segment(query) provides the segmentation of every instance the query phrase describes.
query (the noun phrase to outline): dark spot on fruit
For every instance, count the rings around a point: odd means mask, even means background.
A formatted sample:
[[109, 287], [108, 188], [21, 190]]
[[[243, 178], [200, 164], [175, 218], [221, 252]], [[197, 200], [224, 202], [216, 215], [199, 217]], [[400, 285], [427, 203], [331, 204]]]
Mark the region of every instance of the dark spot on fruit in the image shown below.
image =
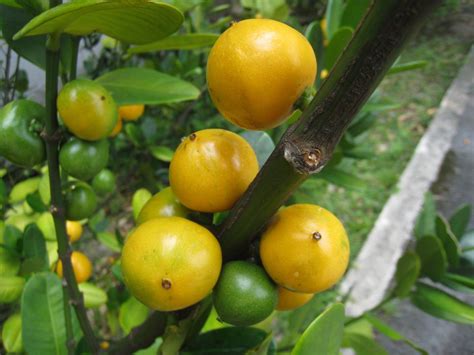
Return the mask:
[[189, 139], [192, 141], [194, 141], [196, 138], [197, 137], [195, 133], [191, 133], [193, 134], [189, 135]]
[[168, 279], [162, 279], [162, 280], [161, 284], [163, 288], [167, 290], [171, 288], [172, 286], [172, 284], [170, 280]]
[[314, 232], [312, 235], [313, 240], [319, 241], [322, 237], [322, 235], [318, 232]]

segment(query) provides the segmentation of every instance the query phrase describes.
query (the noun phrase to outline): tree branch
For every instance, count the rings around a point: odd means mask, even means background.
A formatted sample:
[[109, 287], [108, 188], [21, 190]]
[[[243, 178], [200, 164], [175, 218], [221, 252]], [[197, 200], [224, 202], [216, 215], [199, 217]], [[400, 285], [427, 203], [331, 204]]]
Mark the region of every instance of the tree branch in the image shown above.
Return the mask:
[[431, 10], [441, 2], [440, 0], [375, 0], [359, 25], [352, 39], [338, 60], [330, 74], [298, 122], [289, 128], [266, 163], [241, 199], [236, 204], [222, 226], [219, 236], [225, 260], [238, 258], [247, 250], [250, 243], [271, 217], [301, 183], [312, 174], [321, 171], [330, 159], [337, 144], [351, 121], [375, 89], [397, 57], [408, 40], [419, 28]]

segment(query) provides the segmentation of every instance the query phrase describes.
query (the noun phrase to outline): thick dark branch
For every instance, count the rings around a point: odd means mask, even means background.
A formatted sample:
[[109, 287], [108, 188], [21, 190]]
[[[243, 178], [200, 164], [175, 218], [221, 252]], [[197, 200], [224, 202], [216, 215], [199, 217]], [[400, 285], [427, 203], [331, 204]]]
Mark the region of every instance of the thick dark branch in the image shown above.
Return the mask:
[[335, 148], [349, 124], [375, 89], [387, 71], [398, 56], [411, 35], [416, 32], [432, 9], [442, 1], [438, 0], [374, 0], [351, 41], [337, 62], [329, 76], [297, 123], [286, 132], [273, 153], [245, 194], [237, 203], [224, 223], [219, 235], [225, 259], [234, 259], [240, 257], [248, 249], [248, 245], [290, 195], [310, 174], [319, 172], [330, 159]]

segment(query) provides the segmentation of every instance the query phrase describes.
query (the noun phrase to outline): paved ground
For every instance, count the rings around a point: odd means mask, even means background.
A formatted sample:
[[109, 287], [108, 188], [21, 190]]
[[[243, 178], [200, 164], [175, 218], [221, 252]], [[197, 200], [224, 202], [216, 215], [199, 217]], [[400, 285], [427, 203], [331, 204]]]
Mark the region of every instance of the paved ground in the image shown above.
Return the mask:
[[[433, 189], [436, 196], [439, 210], [448, 217], [460, 204], [469, 203], [474, 206], [474, 99], [467, 106], [460, 120], [458, 132], [454, 139], [452, 148], [445, 161], [439, 178]], [[418, 310], [408, 302], [402, 302], [398, 307], [396, 313], [388, 318], [388, 323], [428, 351], [432, 355], [474, 355], [474, 326], [460, 325], [434, 318]], [[400, 343], [393, 343], [380, 335], [379, 340], [391, 354], [417, 354], [412, 349]], [[462, 299], [474, 305], [474, 295], [467, 296], [463, 295]], [[470, 222], [470, 227], [474, 228], [474, 212]], [[470, 96], [474, 97], [474, 86], [471, 91]]]

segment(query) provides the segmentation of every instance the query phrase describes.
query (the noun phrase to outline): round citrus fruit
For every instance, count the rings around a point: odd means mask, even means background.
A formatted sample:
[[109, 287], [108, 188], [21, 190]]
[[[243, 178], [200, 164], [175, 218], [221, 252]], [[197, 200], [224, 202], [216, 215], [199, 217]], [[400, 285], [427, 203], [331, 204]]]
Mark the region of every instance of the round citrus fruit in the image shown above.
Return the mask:
[[149, 220], [142, 224], [127, 238], [122, 253], [121, 264], [124, 281], [131, 293], [144, 304], [150, 308], [162, 311], [178, 310], [197, 303], [209, 294], [217, 281], [221, 268], [222, 258], [220, 246], [216, 238], [205, 228], [195, 223], [180, 217], [168, 217]]
[[75, 135], [81, 139], [94, 141], [105, 138], [111, 133], [117, 122], [118, 118], [118, 113], [116, 105], [110, 93], [102, 86], [95, 81], [84, 79], [77, 79], [66, 84], [62, 89], [57, 98], [57, 105], [59, 114], [66, 127]]
[[262, 268], [254, 264], [244, 261], [234, 261], [225, 264], [213, 293], [213, 302], [220, 319], [224, 322], [238, 326], [248, 326], [262, 321], [270, 315], [275, 308], [278, 299], [276, 287]]
[[112, 171], [108, 170], [109, 169], [104, 169], [95, 176], [92, 181], [92, 186], [95, 192], [100, 195], [104, 196], [114, 191], [116, 186], [116, 180], [115, 176]]
[[[77, 251], [73, 251], [71, 255], [71, 260], [72, 266], [76, 280], [79, 283], [87, 281], [91, 277], [92, 273], [92, 263], [86, 255], [82, 253]], [[61, 277], [63, 277], [63, 269], [61, 260], [59, 260], [57, 264], [57, 269], [56, 267], [57, 274]]]
[[95, 193], [92, 188], [87, 183], [75, 183], [70, 186], [65, 195], [66, 216], [68, 220], [78, 221], [86, 218], [90, 217], [95, 210], [97, 206], [97, 198]]
[[183, 139], [176, 151], [171, 162], [169, 174], [171, 188], [182, 204], [191, 209], [202, 212], [218, 212], [230, 209], [245, 191], [258, 172], [258, 162], [254, 151], [244, 138], [232, 132], [220, 129], [206, 129], [194, 133]]
[[213, 101], [220, 113], [231, 122], [243, 128], [263, 130], [274, 127], [282, 123], [290, 114], [294, 103], [301, 95], [307, 87], [311, 86], [315, 80], [317, 64], [315, 55], [311, 45], [303, 35], [294, 29], [283, 23], [268, 19], [248, 19], [234, 24], [221, 35], [214, 45], [209, 55], [207, 67], [207, 81], [210, 94]]
[[173, 193], [170, 187], [167, 187], [153, 196], [152, 198], [148, 200], [141, 210], [138, 216], [137, 220], [137, 224], [139, 225], [151, 219], [162, 217], [169, 217], [173, 216], [182, 217], [186, 217], [189, 211], [188, 209], [181, 204]]
[[144, 111], [144, 105], [136, 104], [138, 105], [128, 105], [120, 106], [119, 109], [119, 114], [122, 119], [128, 121], [133, 121], [137, 120], [143, 115]]
[[330, 212], [319, 206], [307, 204], [296, 204], [283, 209], [276, 214], [263, 234], [260, 243], [260, 255], [264, 268], [270, 276], [277, 284], [293, 291], [308, 293], [316, 293], [327, 289], [334, 285], [343, 275], [348, 265], [350, 249], [348, 238], [342, 223]]
[[82, 235], [83, 230], [82, 226], [79, 222], [75, 221], [68, 221], [70, 220], [66, 221], [66, 228], [67, 234], [71, 243], [76, 241], [80, 239]]
[[295, 292], [288, 290], [283, 287], [279, 286], [278, 289], [278, 303], [276, 307], [277, 310], [282, 311], [292, 310], [301, 307], [307, 303], [313, 298], [314, 294], [310, 293], [301, 293]]

